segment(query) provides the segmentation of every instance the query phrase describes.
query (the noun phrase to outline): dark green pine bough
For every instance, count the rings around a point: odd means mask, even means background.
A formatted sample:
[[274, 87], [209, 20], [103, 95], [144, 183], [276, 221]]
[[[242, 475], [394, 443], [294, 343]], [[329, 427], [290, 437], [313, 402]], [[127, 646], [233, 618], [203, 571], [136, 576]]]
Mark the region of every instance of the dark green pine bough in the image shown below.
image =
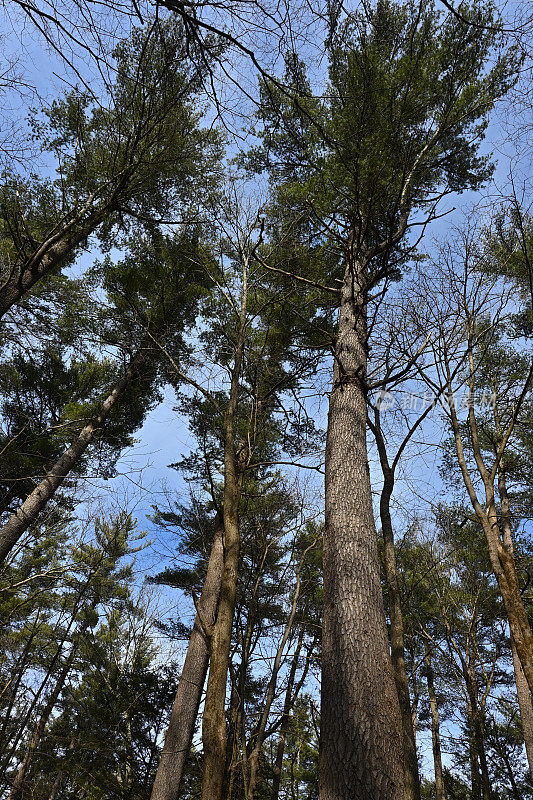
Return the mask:
[[252, 153], [251, 162], [256, 169], [269, 171], [272, 195], [269, 224], [278, 240], [289, 242], [287, 261], [277, 267], [327, 288], [327, 300], [336, 292], [338, 315], [326, 448], [326, 522], [324, 538], [324, 606], [322, 676], [321, 751], [319, 775], [320, 800], [404, 800], [404, 782], [409, 799], [419, 797], [418, 777], [411, 762], [403, 764], [398, 698], [391, 667], [381, 591], [366, 446], [368, 322], [367, 309], [372, 290], [397, 275], [409, 252], [408, 235], [435, 219], [439, 202], [452, 193], [479, 187], [493, 172], [489, 159], [478, 154], [491, 108], [514, 82], [518, 60], [514, 51], [499, 53], [494, 12], [476, 4], [462, 6], [462, 17], [439, 12], [432, 2], [397, 4], [380, 1], [333, 24], [328, 41], [329, 83], [322, 100], [312, 96], [302, 62], [288, 58], [286, 80], [295, 95], [290, 100], [273, 84], [263, 83], [258, 129], [264, 143]]

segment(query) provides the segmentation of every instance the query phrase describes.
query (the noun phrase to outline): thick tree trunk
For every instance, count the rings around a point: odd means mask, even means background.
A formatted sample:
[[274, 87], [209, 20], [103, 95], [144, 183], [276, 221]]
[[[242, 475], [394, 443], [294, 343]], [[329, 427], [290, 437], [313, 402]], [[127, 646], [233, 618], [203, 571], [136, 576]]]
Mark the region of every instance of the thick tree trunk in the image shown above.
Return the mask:
[[[223, 545], [223, 527], [221, 518], [217, 513], [214, 535], [205, 579], [186, 655], [172, 710], [164, 745], [151, 794], [151, 800], [177, 800], [187, 756], [189, 752], [208, 666], [209, 656], [209, 632], [215, 621], [224, 560]], [[209, 628], [206, 632], [204, 625]]]
[[494, 508], [489, 514], [484, 528], [488, 540], [491, 563], [503, 599], [511, 633], [530, 691], [533, 691], [533, 633], [521, 598], [519, 582], [513, 553], [506, 544], [502, 543], [498, 534], [498, 518]]
[[25, 784], [29, 769], [34, 755], [40, 743], [48, 721], [60, 695], [73, 662], [77, 646], [73, 645], [71, 651], [63, 668], [60, 673], [53, 690], [50, 695], [35, 727], [26, 752], [13, 783], [8, 800], [21, 800]]
[[446, 800], [443, 775], [442, 758], [440, 738], [440, 723], [438, 705], [434, 682], [434, 675], [432, 667], [431, 651], [426, 643], [425, 655], [424, 659], [425, 663], [428, 693], [430, 702], [432, 745], [436, 794], [435, 800]]
[[405, 659], [404, 630], [399, 581], [390, 508], [390, 502], [393, 486], [393, 478], [389, 472], [384, 471], [384, 483], [380, 500], [380, 514], [384, 544], [384, 557], [387, 593], [389, 604], [391, 658], [395, 683], [398, 695], [402, 726], [404, 761], [405, 800], [420, 800], [420, 782], [416, 744]]
[[363, 298], [362, 271], [347, 269], [342, 290], [326, 445], [326, 512], [324, 538], [324, 603], [322, 683], [321, 742], [319, 774], [319, 800], [403, 800], [403, 759], [400, 716], [389, 651], [380, 578], [366, 442], [366, 311]]
[[0, 530], [0, 564], [2, 564], [25, 531], [35, 522], [41, 512], [79, 460], [107, 419], [115, 405], [136, 376], [144, 358], [140, 351], [132, 360], [130, 364], [111, 392], [101, 405], [98, 414], [83, 428], [74, 441], [65, 451], [50, 470]]
[[202, 787], [202, 800], [221, 800], [225, 770], [227, 737], [225, 713], [225, 701], [232, 627], [237, 584], [240, 550], [240, 535], [238, 515], [239, 497], [240, 493], [236, 474], [235, 479], [226, 477], [224, 492], [224, 565], [217, 618], [211, 637], [210, 665], [203, 716], [202, 732], [204, 752], [204, 767]]

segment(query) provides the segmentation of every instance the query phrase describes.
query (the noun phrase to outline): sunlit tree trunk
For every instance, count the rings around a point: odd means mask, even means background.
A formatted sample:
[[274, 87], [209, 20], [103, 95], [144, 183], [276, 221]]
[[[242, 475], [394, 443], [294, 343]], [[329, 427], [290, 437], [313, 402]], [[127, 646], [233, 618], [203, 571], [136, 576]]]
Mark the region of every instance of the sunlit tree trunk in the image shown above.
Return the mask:
[[186, 759], [190, 749], [209, 660], [209, 632], [215, 622], [223, 565], [223, 529], [221, 516], [217, 514], [213, 539], [206, 575], [178, 686], [159, 764], [151, 795], [151, 800], [178, 800]]
[[319, 777], [320, 800], [403, 800], [403, 758], [400, 715], [389, 650], [380, 578], [366, 442], [366, 394], [367, 333], [363, 268], [355, 262], [346, 269], [341, 295], [332, 389], [330, 395], [325, 468], [326, 513], [324, 539], [324, 606], [322, 679], [321, 743]]
[[26, 499], [0, 530], [0, 564], [3, 563], [24, 532], [37, 521], [39, 515], [73, 468], [79, 461], [110, 414], [112, 410], [135, 378], [144, 360], [144, 355], [141, 350], [131, 361], [127, 369], [115, 385], [112, 391], [102, 403], [97, 414], [82, 430]]

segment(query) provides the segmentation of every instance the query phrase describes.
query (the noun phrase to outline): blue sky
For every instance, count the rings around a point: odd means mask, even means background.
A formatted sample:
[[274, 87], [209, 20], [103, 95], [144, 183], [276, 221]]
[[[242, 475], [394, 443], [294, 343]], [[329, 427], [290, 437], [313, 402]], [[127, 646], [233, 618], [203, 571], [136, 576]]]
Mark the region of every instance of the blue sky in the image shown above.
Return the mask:
[[[126, 504], [138, 519], [139, 527], [148, 531], [149, 537], [155, 540], [151, 548], [138, 557], [138, 576], [153, 572], [165, 565], [172, 543], [161, 539], [148, 518], [154, 504], [165, 499], [166, 492], [174, 493], [186, 500], [188, 487], [182, 476], [168, 465], [186, 455], [194, 446], [186, 421], [176, 408], [176, 399], [172, 389], [167, 388], [161, 403], [149, 413], [142, 427], [135, 435], [135, 445], [123, 453], [117, 465], [117, 476], [110, 481], [88, 481], [88, 492], [96, 509], [101, 502], [115, 508], [117, 504]], [[506, 187], [511, 163], [520, 182], [530, 177], [530, 161], [521, 157], [517, 140], [509, 136], [509, 110], [495, 114], [482, 149], [487, 153], [494, 153], [498, 163], [493, 185], [481, 194], [468, 193], [446, 200], [447, 207], [456, 206], [456, 210], [443, 220], [436, 222], [426, 236], [425, 247], [431, 249], [431, 237], [446, 238], [452, 224], [459, 224], [474, 205], [482, 203], [491, 208], [497, 187]], [[43, 47], [42, 40], [27, 27], [23, 32], [25, 55], [20, 67], [41, 96], [48, 100], [67, 87], [73, 78], [60, 58]], [[423, 508], [422, 496], [429, 494], [429, 500], [437, 499], [443, 487], [438, 469], [439, 459], [438, 449], [428, 451], [425, 461], [414, 463], [408, 481], [399, 480], [395, 494], [396, 518], [401, 525], [416, 508]], [[20, 54], [19, 31], [8, 20], [3, 6], [4, 56], [17, 58]], [[241, 105], [242, 117], [232, 115], [232, 124], [241, 125], [244, 137], [248, 134], [253, 107], [245, 101]], [[435, 417], [424, 429], [425, 440], [437, 443], [444, 433], [439, 417]], [[14, 94], [9, 100], [12, 118], [18, 118], [33, 96], [31, 90], [21, 102]], [[94, 252], [83, 254], [75, 268], [81, 272], [98, 254]], [[27, 167], [52, 168], [51, 159], [36, 157]], [[326, 420], [326, 400], [324, 396], [316, 420], [324, 428]], [[380, 472], [373, 455], [371, 467], [375, 487], [380, 485]], [[228, 136], [229, 149], [232, 154], [241, 146], [241, 138]], [[323, 75], [323, 66], [317, 58], [314, 64], [318, 81]], [[317, 494], [321, 494], [321, 476], [312, 477]], [[171, 605], [176, 599], [169, 592], [162, 601]], [[236, 93], [233, 87], [229, 92], [230, 102], [235, 103]], [[252, 73], [244, 74], [248, 86], [252, 85]], [[181, 606], [183, 615], [190, 615], [192, 608]], [[428, 743], [424, 738], [423, 747], [427, 759]], [[413, 495], [417, 486], [421, 496]], [[430, 510], [426, 500], [425, 509]]]

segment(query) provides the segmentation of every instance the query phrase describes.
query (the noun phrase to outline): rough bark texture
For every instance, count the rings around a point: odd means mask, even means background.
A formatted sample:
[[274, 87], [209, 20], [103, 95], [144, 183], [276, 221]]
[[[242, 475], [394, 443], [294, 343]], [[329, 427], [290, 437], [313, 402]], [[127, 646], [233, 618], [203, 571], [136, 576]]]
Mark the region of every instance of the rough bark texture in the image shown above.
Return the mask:
[[321, 748], [319, 771], [319, 800], [403, 800], [403, 759], [400, 716], [389, 651], [380, 579], [366, 442], [366, 313], [363, 299], [362, 270], [347, 269], [342, 290], [326, 445], [326, 511], [324, 541], [324, 609], [322, 675]]
[[530, 775], [533, 778], [533, 708], [530, 690], [513, 640], [511, 635], [512, 654], [516, 688], [526, 752]]
[[223, 528], [221, 516], [217, 515], [215, 522], [215, 530], [205, 579], [200, 599], [198, 603], [199, 611], [196, 615], [188, 646], [187, 652], [174, 702], [162, 752], [151, 795], [151, 800], [178, 800], [185, 762], [190, 749], [209, 660], [209, 630], [215, 622], [224, 560], [223, 547]]
[[440, 724], [438, 704], [434, 683], [434, 675], [432, 667], [431, 650], [426, 646], [424, 662], [425, 661], [426, 674], [428, 693], [430, 702], [432, 745], [436, 793], [435, 800], [446, 800], [444, 784], [441, 747], [440, 738]]
[[224, 493], [224, 565], [217, 618], [211, 639], [210, 665], [203, 716], [202, 732], [204, 753], [204, 769], [202, 787], [202, 800], [221, 800], [225, 770], [227, 737], [225, 713], [225, 699], [233, 618], [235, 603], [240, 551], [240, 534], [238, 516], [239, 493], [236, 475], [235, 480], [226, 478]]
[[5, 524], [0, 531], [0, 565], [4, 562], [10, 552], [24, 532], [35, 522], [41, 512], [76, 464], [80, 459], [98, 431], [102, 426], [109, 416], [113, 408], [137, 374], [143, 359], [142, 354], [137, 354], [132, 361], [109, 395], [102, 404], [98, 413], [81, 431], [75, 440], [65, 451], [46, 475], [29, 495], [24, 502]]
[[384, 472], [384, 484], [380, 500], [380, 515], [384, 544], [384, 557], [387, 592], [389, 604], [390, 622], [389, 632], [394, 679], [398, 695], [402, 727], [404, 759], [404, 792], [405, 800], [420, 800], [420, 782], [416, 744], [405, 659], [404, 630], [402, 608], [394, 541], [394, 536], [390, 511], [390, 502], [393, 486], [393, 479], [389, 472]]

